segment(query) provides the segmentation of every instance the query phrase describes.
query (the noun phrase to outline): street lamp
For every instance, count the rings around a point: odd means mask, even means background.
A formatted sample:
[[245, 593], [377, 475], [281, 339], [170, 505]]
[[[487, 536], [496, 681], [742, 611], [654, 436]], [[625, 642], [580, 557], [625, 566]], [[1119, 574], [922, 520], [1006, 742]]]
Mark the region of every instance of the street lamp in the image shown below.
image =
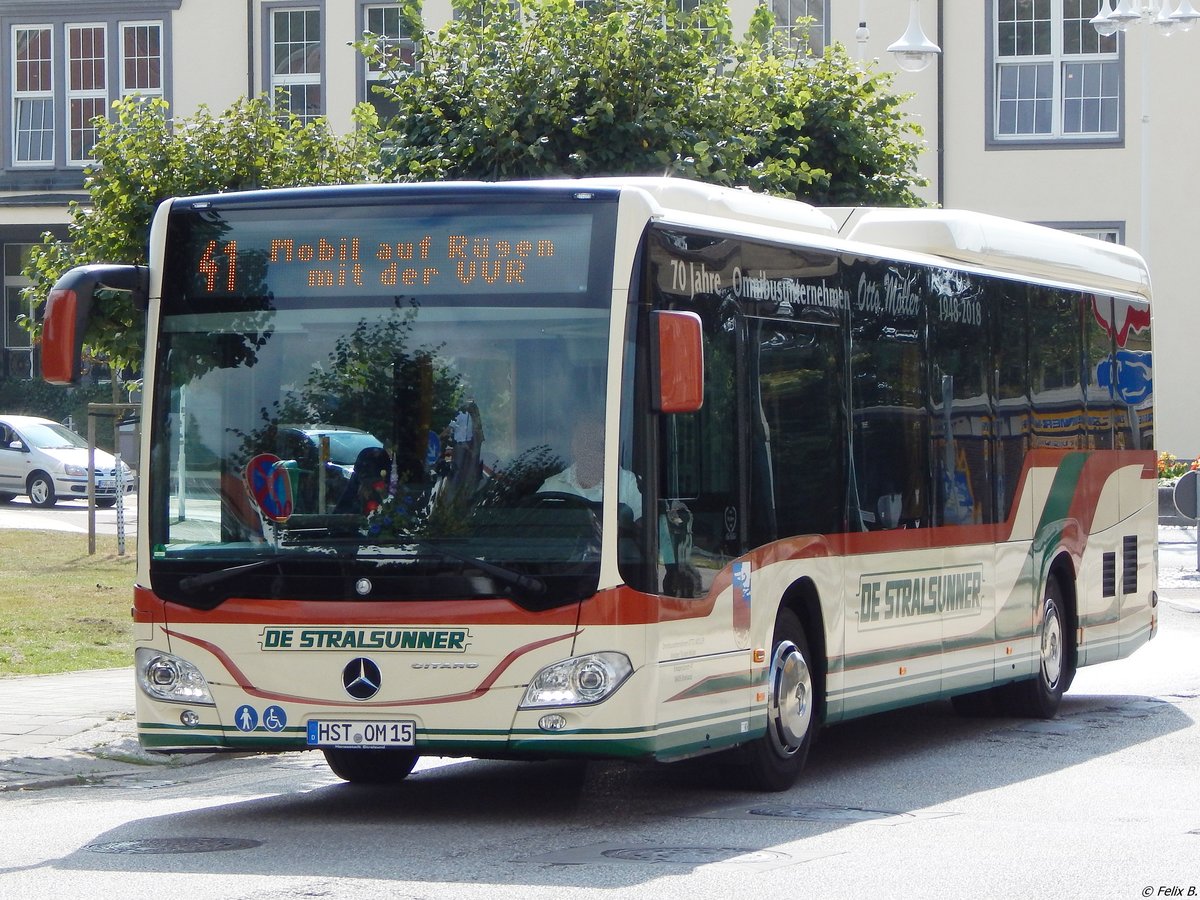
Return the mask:
[[[1177, 7], [1174, 0], [1120, 0], [1114, 8], [1111, 0], [1103, 0], [1100, 10], [1090, 21], [1100, 35], [1106, 37], [1118, 32], [1128, 32], [1132, 26], [1144, 23], [1151, 23], [1166, 37], [1177, 31], [1190, 31], [1200, 16], [1189, 0], [1179, 0]], [[1148, 53], [1144, 47], [1141, 54], [1141, 127], [1140, 168], [1141, 191], [1140, 252], [1149, 258], [1150, 180], [1150, 121], [1151, 90], [1149, 86]]]
[[902, 37], [888, 47], [888, 51], [893, 53], [900, 68], [910, 72], [919, 72], [926, 68], [941, 51], [940, 47], [929, 39], [924, 33], [920, 23], [919, 0], [911, 0], [909, 25]]
[[[905, 33], [887, 48], [895, 57], [898, 66], [906, 72], [919, 72], [927, 68], [936, 56], [941, 53], [940, 47], [926, 36], [920, 24], [919, 0], [911, 0], [909, 23]], [[870, 35], [866, 20], [866, 0], [860, 0], [859, 26], [854, 34], [859, 47], [859, 59], [863, 59], [865, 47]]]
[[1132, 25], [1149, 21], [1165, 35], [1169, 35], [1176, 31], [1190, 31], [1200, 16], [1189, 0], [1181, 0], [1172, 12], [1173, 0], [1120, 0], [1114, 9], [1111, 0], [1104, 0], [1099, 13], [1089, 21], [1101, 36], [1109, 36], [1118, 31], [1127, 31]]

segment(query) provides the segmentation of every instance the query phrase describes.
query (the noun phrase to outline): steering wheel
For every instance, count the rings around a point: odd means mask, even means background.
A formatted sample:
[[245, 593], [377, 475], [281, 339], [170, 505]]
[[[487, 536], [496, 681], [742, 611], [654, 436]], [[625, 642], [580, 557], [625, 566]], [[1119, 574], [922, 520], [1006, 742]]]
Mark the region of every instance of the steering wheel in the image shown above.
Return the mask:
[[592, 562], [599, 559], [601, 544], [601, 525], [599, 513], [599, 503], [571, 493], [555, 491], [544, 491], [523, 497], [516, 504], [518, 508], [533, 509], [555, 509], [585, 511], [590, 514], [586, 525], [581, 521], [568, 557], [571, 562]]

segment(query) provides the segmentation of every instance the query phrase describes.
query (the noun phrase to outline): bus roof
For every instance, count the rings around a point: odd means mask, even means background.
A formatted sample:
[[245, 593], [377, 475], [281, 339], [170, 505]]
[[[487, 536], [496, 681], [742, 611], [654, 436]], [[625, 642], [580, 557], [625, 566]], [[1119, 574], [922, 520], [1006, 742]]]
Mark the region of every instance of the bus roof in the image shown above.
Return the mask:
[[961, 209], [865, 209], [847, 217], [840, 230], [849, 240], [929, 254], [989, 270], [1049, 281], [1057, 284], [1150, 299], [1149, 269], [1141, 256], [1130, 248], [1052, 228]]
[[703, 215], [837, 237], [835, 221], [823, 211], [806, 203], [742, 189], [719, 186], [683, 178], [645, 177], [616, 177], [583, 178], [574, 183], [602, 188], [627, 188], [638, 189], [650, 195], [659, 206], [666, 210]]
[[578, 182], [601, 188], [633, 188], [646, 192], [663, 210], [708, 216], [848, 239], [885, 248], [931, 255], [991, 272], [1010, 274], [1061, 285], [1150, 300], [1150, 280], [1147, 265], [1139, 254], [1126, 247], [1052, 228], [965, 210], [894, 208], [824, 210], [802, 202], [679, 178], [643, 177], [580, 178]]

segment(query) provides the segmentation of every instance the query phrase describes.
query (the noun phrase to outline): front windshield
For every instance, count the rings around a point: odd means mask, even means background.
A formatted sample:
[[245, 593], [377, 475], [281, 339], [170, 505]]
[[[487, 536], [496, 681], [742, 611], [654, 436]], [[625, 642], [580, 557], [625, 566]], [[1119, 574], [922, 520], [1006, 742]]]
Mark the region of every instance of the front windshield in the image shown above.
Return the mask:
[[[602, 424], [611, 295], [593, 215], [555, 216], [540, 208], [530, 235], [545, 234], [543, 253], [578, 254], [583, 264], [557, 285], [542, 283], [531, 293], [472, 284], [435, 291], [369, 290], [382, 269], [365, 265], [346, 290], [306, 291], [281, 264], [255, 275], [266, 289], [254, 297], [219, 296], [226, 276], [206, 280], [206, 261], [230, 266], [232, 247], [221, 260], [203, 238], [170, 256], [168, 264], [200, 270], [200, 288], [163, 303], [151, 471], [152, 582], [158, 593], [192, 605], [214, 604], [229, 596], [271, 596], [325, 599], [517, 595], [532, 603], [549, 603], [550, 581], [586, 574], [594, 588], [598, 565], [595, 541], [599, 493], [577, 502], [550, 488], [572, 461], [571, 436], [584, 421]], [[415, 227], [436, 246], [463, 234], [504, 227], [526, 211], [520, 207], [500, 217], [430, 215], [426, 209]], [[338, 224], [335, 234], [411, 230], [400, 209]], [[238, 259], [247, 266], [256, 233], [225, 213], [223, 245], [238, 234]], [[365, 259], [365, 240], [352, 251], [347, 239], [343, 251]]]
[[86, 440], [63, 426], [55, 424], [34, 423], [21, 426], [21, 433], [31, 446], [40, 449], [61, 449], [84, 448], [88, 446]]
[[321, 429], [310, 429], [307, 433], [308, 437], [315, 440], [319, 443], [321, 437], [327, 437], [329, 441], [329, 460], [334, 463], [345, 466], [352, 466], [361, 451], [371, 447], [378, 447], [382, 445], [379, 439], [368, 433], [333, 431], [322, 433]]

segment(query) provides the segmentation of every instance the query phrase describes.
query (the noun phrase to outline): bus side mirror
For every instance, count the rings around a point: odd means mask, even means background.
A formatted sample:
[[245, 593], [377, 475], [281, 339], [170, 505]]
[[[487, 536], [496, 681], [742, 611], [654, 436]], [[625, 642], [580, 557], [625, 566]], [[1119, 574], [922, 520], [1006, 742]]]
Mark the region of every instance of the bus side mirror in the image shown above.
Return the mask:
[[654, 382], [656, 393], [653, 410], [664, 413], [688, 413], [697, 411], [703, 406], [704, 388], [704, 358], [701, 320], [696, 313], [688, 311], [660, 310], [651, 313], [651, 323]]
[[82, 346], [96, 292], [103, 289], [133, 292], [136, 302], [143, 307], [148, 293], [148, 271], [145, 267], [117, 265], [92, 265], [73, 268], [58, 279], [50, 293], [43, 317], [42, 344], [42, 378], [49, 383], [61, 385], [77, 384], [82, 373]]

